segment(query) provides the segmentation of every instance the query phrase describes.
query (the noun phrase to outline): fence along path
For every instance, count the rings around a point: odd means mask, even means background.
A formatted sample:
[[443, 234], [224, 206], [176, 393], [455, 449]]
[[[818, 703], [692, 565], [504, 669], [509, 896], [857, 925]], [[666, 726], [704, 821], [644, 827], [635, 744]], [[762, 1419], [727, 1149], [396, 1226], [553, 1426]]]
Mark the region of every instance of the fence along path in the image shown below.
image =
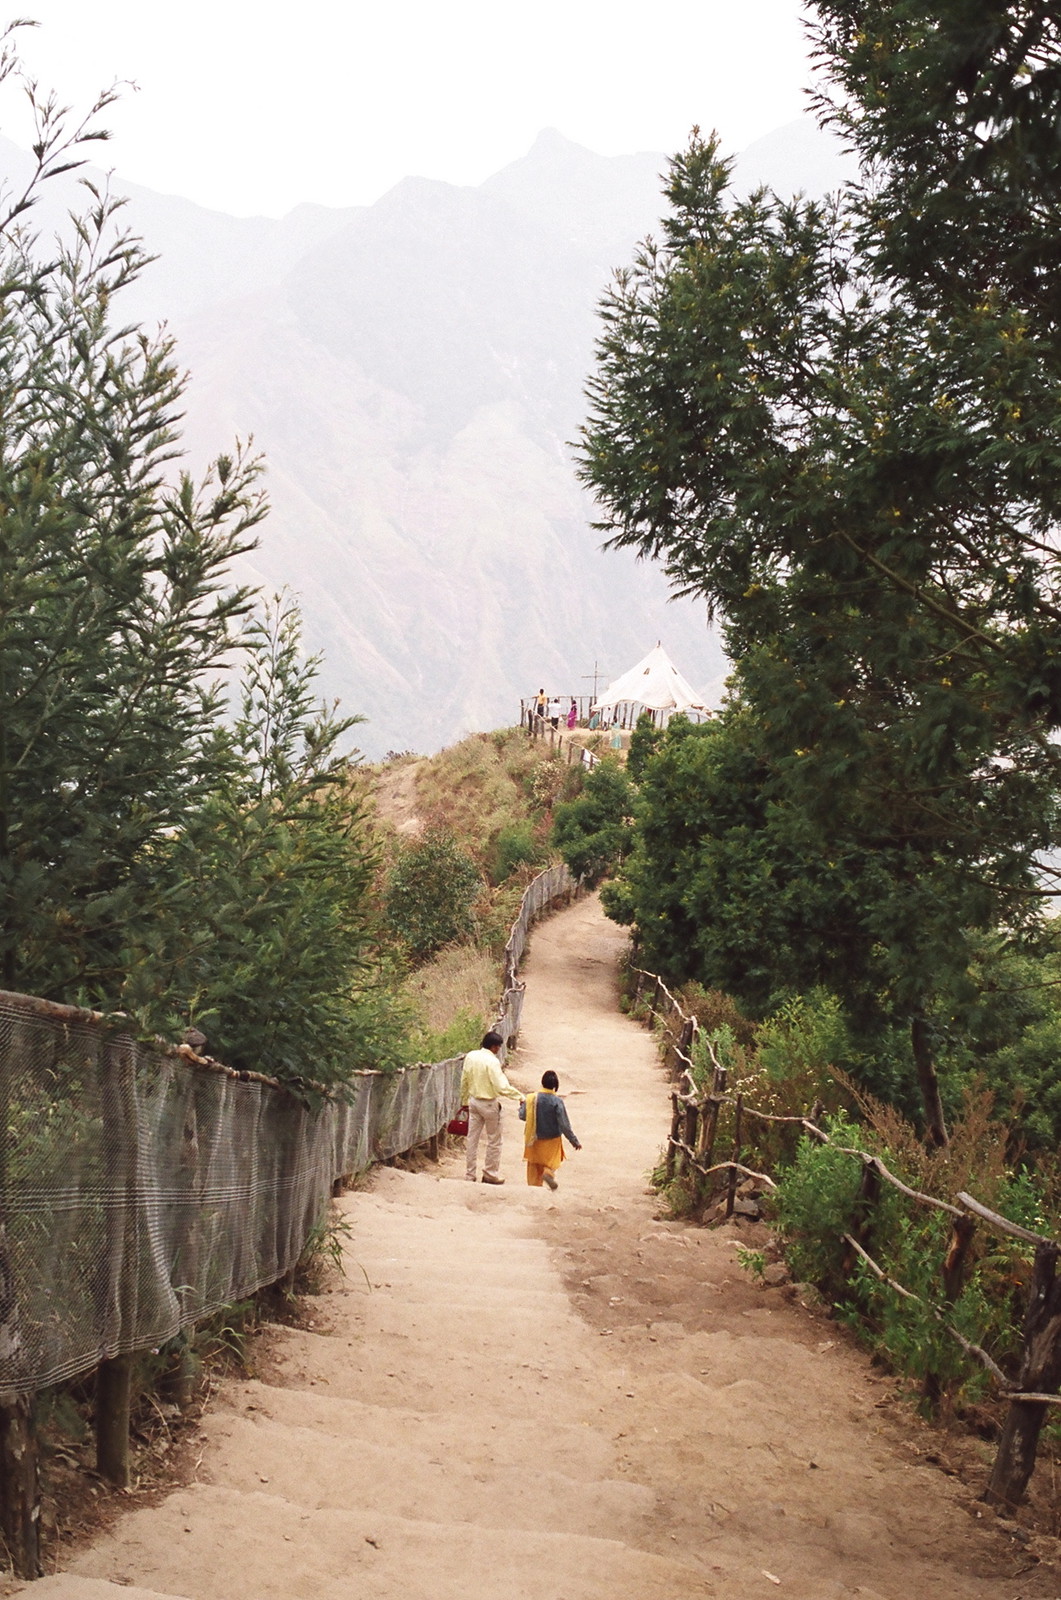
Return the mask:
[[[818, 1125], [819, 1107], [810, 1108], [805, 1117], [770, 1114], [727, 1092], [727, 1073], [710, 1042], [658, 975], [634, 968], [635, 1005], [648, 993], [649, 1015], [667, 1023], [665, 1055], [673, 1079], [671, 1127], [667, 1145], [666, 1172], [671, 1180], [684, 1169], [704, 1180], [726, 1173], [726, 1217], [732, 1216], [738, 1177], [744, 1176], [775, 1190], [774, 1177], [745, 1166], [740, 1159], [748, 1137], [746, 1121], [786, 1125], [860, 1163], [862, 1180], [850, 1228], [840, 1236], [848, 1249], [865, 1263], [874, 1276], [904, 1300], [923, 1304], [922, 1298], [889, 1276], [865, 1247], [882, 1183], [890, 1186], [918, 1206], [941, 1211], [952, 1217], [952, 1232], [939, 1269], [945, 1301], [954, 1302], [960, 1293], [976, 1225], [1035, 1247], [1023, 1332], [1023, 1347], [1018, 1376], [1011, 1380], [984, 1348], [964, 1337], [938, 1309], [934, 1314], [942, 1329], [994, 1380], [1010, 1405], [984, 1498], [1000, 1508], [1013, 1508], [1022, 1500], [1035, 1463], [1038, 1439], [1050, 1405], [1061, 1405], [1061, 1284], [1058, 1274], [1059, 1244], [988, 1208], [969, 1194], [960, 1191], [952, 1202], [914, 1190], [891, 1172], [880, 1158], [856, 1148], [840, 1146]], [[714, 1070], [710, 1089], [697, 1087], [690, 1052], [697, 1037], [702, 1036]], [[714, 1160], [721, 1108], [730, 1106], [734, 1114], [733, 1154], [728, 1159]]]
[[[223, 1306], [243, 1299], [292, 1271], [339, 1178], [435, 1139], [457, 1108], [460, 1059], [409, 1067], [392, 1076], [359, 1071], [344, 1098], [320, 1094], [309, 1104], [260, 1073], [239, 1073], [184, 1048], [138, 1040], [112, 1018], [5, 992], [0, 995], [0, 1473], [23, 1480], [20, 1494], [0, 1497], [0, 1531], [26, 1576], [36, 1567], [36, 1488], [28, 1399], [42, 1388], [100, 1367], [99, 1450], [101, 1471], [120, 1484], [127, 1472], [129, 1354], [162, 1345]], [[531, 925], [544, 909], [575, 887], [566, 866], [549, 867], [528, 886], [506, 947], [504, 992], [495, 1026], [507, 1041], [518, 1033], [524, 994], [517, 975]]]

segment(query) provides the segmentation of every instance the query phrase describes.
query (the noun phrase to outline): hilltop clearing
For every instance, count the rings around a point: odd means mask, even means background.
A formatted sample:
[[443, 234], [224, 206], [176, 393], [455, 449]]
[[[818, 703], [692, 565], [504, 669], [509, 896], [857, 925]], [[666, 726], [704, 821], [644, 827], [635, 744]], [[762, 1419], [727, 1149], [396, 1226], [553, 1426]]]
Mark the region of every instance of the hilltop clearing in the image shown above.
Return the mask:
[[523, 729], [512, 727], [471, 735], [433, 755], [422, 758], [409, 752], [370, 769], [376, 813], [385, 830], [404, 835], [421, 833], [427, 828], [443, 828], [453, 833], [491, 879], [500, 883], [505, 863], [497, 854], [511, 830], [522, 830], [529, 840], [528, 855], [538, 866], [550, 858], [548, 840], [553, 804], [577, 791], [581, 780], [577, 767], [570, 770], [566, 750], [558, 754], [544, 741], [529, 739]]

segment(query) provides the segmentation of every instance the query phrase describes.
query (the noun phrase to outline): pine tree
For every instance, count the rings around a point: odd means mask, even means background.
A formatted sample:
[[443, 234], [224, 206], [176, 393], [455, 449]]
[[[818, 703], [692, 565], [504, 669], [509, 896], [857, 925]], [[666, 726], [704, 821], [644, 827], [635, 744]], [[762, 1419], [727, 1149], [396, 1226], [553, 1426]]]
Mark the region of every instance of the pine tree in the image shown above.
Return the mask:
[[[87, 210], [73, 225], [73, 238], [48, 254], [24, 223], [41, 182], [80, 163], [79, 149], [93, 134], [48, 100], [39, 106], [36, 182], [11, 204], [0, 237], [0, 415], [0, 963], [3, 984], [57, 998], [114, 1004], [124, 976], [124, 947], [152, 917], [158, 900], [154, 856], [181, 823], [208, 774], [211, 740], [223, 700], [206, 685], [232, 643], [232, 624], [247, 610], [247, 594], [228, 585], [227, 570], [264, 512], [256, 460], [244, 451], [221, 457], [200, 484], [174, 467], [182, 386], [170, 342], [112, 323], [112, 303], [147, 259], [137, 241], [117, 229], [119, 204], [87, 185]], [[16, 69], [9, 49], [7, 77]]]
[[[128, 1013], [141, 1028], [172, 1034], [194, 1023], [205, 1028], [213, 1050], [238, 1065], [300, 1081], [340, 1083], [357, 1067], [398, 1064], [402, 1033], [378, 980], [369, 907], [375, 860], [366, 819], [352, 792], [344, 739], [354, 723], [315, 701], [316, 659], [303, 659], [297, 610], [283, 600], [264, 616], [251, 616], [255, 596], [231, 583], [230, 563], [251, 545], [265, 511], [258, 460], [244, 447], [219, 457], [199, 483], [180, 467], [178, 423], [184, 387], [171, 342], [114, 320], [121, 293], [147, 261], [140, 243], [120, 227], [121, 205], [91, 185], [67, 240], [48, 250], [27, 224], [42, 183], [81, 164], [85, 144], [102, 135], [30, 89], [38, 120], [36, 177], [0, 219], [0, 684], [0, 973], [7, 988]], [[19, 71], [10, 28], [0, 55], [0, 83]], [[245, 664], [241, 702], [232, 708], [229, 685], [238, 659]]]
[[126, 993], [139, 1015], [167, 1021], [170, 1031], [192, 1024], [206, 1035], [212, 1052], [236, 1067], [266, 1072], [288, 1081], [339, 1085], [358, 1069], [399, 1066], [404, 1042], [401, 1022], [381, 980], [371, 893], [378, 860], [363, 803], [356, 799], [346, 736], [361, 719], [342, 717], [315, 697], [320, 658], [302, 654], [300, 613], [288, 596], [280, 596], [243, 631], [244, 664], [239, 709], [231, 727], [217, 730], [212, 772], [201, 802], [172, 841], [162, 874], [175, 887], [132, 968]]

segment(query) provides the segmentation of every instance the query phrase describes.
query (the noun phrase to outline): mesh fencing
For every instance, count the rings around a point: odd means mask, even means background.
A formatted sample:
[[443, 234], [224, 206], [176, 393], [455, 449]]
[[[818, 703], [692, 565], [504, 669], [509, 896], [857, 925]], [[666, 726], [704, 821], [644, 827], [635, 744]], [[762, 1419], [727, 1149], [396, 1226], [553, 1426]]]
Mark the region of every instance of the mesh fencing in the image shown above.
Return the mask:
[[[326, 1209], [334, 1180], [421, 1145], [439, 1132], [457, 1111], [461, 1059], [409, 1067], [396, 1074], [357, 1073], [346, 1100], [307, 1105], [274, 1083], [195, 1058], [189, 1051], [133, 1038], [95, 1014], [20, 995], [0, 994], [0, 1403], [90, 1370], [103, 1359], [160, 1345], [204, 1317], [247, 1296], [291, 1271]], [[517, 1034], [524, 994], [514, 977], [532, 919], [574, 884], [565, 870], [553, 868], [529, 886], [506, 953], [506, 988], [496, 1026], [507, 1042]]]
[[544, 909], [560, 897], [575, 891], [577, 884], [566, 865], [562, 863], [542, 871], [529, 885], [523, 897], [519, 913], [513, 925], [505, 951], [505, 991], [514, 990], [518, 970], [523, 958], [531, 926]]

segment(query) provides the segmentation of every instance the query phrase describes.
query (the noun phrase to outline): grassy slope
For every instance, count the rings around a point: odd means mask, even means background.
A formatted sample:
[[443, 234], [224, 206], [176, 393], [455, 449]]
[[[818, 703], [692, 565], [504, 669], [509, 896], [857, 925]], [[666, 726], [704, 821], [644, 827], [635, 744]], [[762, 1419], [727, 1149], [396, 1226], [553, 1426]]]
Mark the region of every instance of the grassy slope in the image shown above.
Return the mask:
[[[571, 795], [580, 781], [579, 769], [553, 758], [547, 746], [527, 738], [518, 728], [473, 735], [431, 757], [407, 757], [369, 769], [385, 854], [391, 857], [402, 841], [428, 828], [447, 828], [477, 864], [484, 878], [474, 941], [452, 947], [408, 975], [401, 990], [418, 1021], [414, 1034], [415, 1053], [421, 1059], [441, 1059], [473, 1046], [492, 1019], [502, 980], [501, 954], [524, 889], [536, 872], [556, 858], [548, 843], [554, 803]], [[510, 857], [531, 851], [532, 859], [512, 864]]]

